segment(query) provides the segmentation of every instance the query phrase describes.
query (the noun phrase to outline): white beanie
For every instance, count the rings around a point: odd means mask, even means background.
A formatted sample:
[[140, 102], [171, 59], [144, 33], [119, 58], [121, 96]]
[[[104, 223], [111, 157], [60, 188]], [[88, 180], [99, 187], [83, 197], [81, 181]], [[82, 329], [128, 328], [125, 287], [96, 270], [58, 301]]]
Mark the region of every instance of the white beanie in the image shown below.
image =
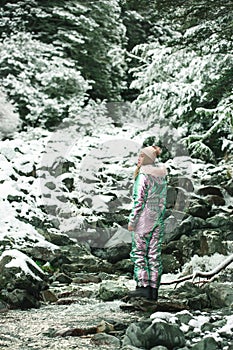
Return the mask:
[[158, 155], [162, 154], [160, 153], [162, 152], [160, 147], [156, 146], [149, 146], [144, 148], [140, 151], [143, 152], [145, 154], [154, 162]]

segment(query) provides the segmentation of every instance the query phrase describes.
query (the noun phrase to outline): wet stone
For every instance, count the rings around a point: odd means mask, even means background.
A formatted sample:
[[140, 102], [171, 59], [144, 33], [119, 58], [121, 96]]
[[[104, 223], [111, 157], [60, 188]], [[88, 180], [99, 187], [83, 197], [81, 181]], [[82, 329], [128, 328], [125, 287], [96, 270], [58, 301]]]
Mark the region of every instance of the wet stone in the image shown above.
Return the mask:
[[108, 334], [100, 333], [94, 335], [91, 340], [91, 343], [96, 345], [99, 346], [106, 345], [114, 347], [115, 350], [120, 349], [121, 343], [119, 339], [114, 336]]

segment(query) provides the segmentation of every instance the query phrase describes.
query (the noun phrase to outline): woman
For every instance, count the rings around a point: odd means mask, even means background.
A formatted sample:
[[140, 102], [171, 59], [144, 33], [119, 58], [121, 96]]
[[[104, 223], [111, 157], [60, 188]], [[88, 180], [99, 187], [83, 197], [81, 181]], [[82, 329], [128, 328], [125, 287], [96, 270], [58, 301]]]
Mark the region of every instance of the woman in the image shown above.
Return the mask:
[[163, 233], [163, 221], [166, 205], [166, 197], [167, 191], [166, 176], [167, 172], [165, 166], [161, 165], [156, 166], [155, 162], [161, 153], [160, 147], [156, 146], [149, 146], [142, 149], [139, 155], [137, 166], [134, 176], [135, 180], [133, 190], [133, 195], [134, 203], [129, 218], [128, 230], [132, 232], [132, 248], [130, 256], [134, 264], [134, 278], [137, 284], [136, 290], [130, 293], [130, 297], [143, 297], [150, 299], [157, 300], [162, 271], [161, 256], [161, 248]]

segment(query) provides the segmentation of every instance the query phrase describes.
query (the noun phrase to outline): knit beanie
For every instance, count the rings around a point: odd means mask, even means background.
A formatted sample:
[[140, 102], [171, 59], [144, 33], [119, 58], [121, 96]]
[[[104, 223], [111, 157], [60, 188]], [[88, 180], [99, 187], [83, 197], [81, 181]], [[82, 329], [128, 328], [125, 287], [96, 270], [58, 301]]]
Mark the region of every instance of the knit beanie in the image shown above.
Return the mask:
[[160, 155], [162, 151], [161, 151], [160, 147], [156, 146], [149, 146], [144, 148], [140, 151], [142, 152], [147, 156], [154, 162], [158, 155]]

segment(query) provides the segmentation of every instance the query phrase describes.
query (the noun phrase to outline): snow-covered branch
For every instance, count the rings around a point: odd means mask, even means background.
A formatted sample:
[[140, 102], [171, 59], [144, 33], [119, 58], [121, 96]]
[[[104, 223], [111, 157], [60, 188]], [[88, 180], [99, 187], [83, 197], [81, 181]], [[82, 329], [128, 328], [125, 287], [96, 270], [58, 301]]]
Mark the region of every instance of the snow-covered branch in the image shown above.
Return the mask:
[[[217, 130], [218, 130], [221, 125], [222, 124], [229, 118], [229, 114], [227, 113], [223, 113], [219, 118], [205, 133], [201, 134], [192, 135], [192, 134], [187, 137], [184, 138], [183, 141], [187, 142], [189, 146], [189, 144], [195, 141], [203, 141], [207, 139]], [[218, 112], [218, 110], [214, 109], [216, 110], [211, 110], [212, 114], [215, 112]], [[207, 111], [206, 109], [205, 111]]]

